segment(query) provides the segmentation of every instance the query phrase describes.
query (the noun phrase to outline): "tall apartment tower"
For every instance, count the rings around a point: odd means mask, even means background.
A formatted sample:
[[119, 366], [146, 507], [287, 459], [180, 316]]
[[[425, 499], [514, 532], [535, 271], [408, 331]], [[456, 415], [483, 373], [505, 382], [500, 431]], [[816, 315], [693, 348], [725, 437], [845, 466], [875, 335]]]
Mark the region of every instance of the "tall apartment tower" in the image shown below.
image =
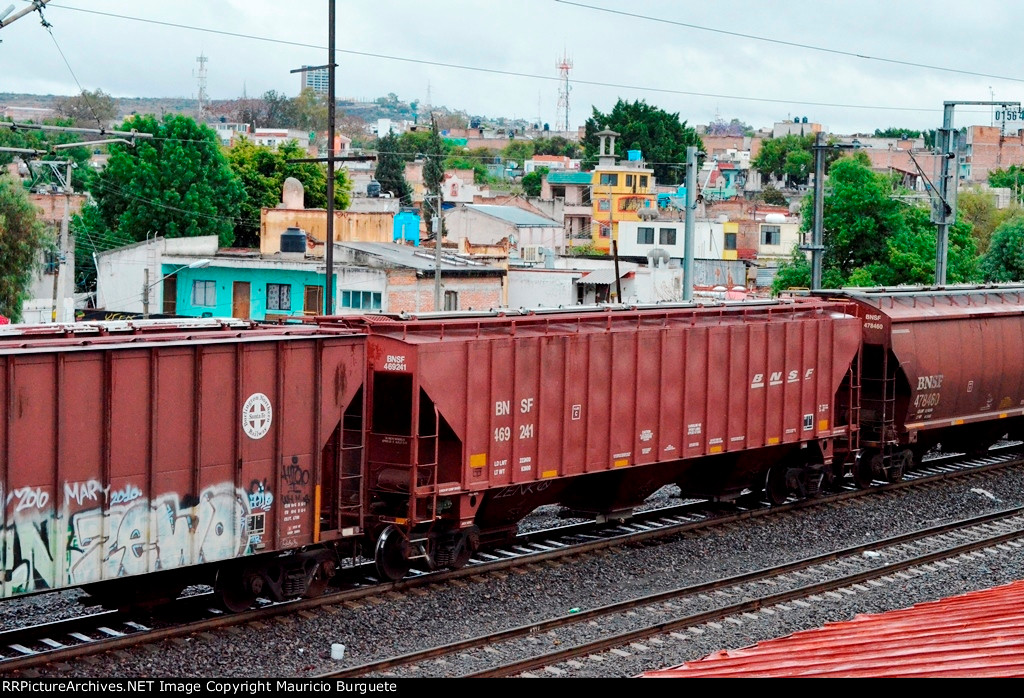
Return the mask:
[[301, 79], [301, 85], [300, 90], [307, 88], [312, 88], [316, 93], [325, 95], [328, 93], [329, 75], [329, 69], [326, 67], [309, 70], [309, 66], [303, 66], [306, 70], [299, 72]]

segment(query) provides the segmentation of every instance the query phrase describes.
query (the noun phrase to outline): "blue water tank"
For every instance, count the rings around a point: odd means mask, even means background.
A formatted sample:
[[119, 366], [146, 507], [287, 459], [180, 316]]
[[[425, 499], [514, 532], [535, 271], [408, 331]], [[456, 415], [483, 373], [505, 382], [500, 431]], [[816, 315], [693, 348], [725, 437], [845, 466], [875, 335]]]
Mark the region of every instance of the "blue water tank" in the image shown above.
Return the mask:
[[304, 254], [306, 251], [306, 233], [301, 228], [293, 227], [289, 227], [282, 233], [280, 243], [280, 251], [283, 253], [299, 253]]
[[637, 161], [641, 160], [641, 150], [627, 150], [627, 157], [628, 161]]

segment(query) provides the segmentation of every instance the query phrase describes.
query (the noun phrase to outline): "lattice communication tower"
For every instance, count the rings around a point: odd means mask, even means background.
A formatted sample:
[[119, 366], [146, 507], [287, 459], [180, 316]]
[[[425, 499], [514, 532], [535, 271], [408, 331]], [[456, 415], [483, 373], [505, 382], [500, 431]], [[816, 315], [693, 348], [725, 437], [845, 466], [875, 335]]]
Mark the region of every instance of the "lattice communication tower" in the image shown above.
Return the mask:
[[569, 81], [569, 73], [573, 66], [572, 60], [564, 54], [556, 65], [560, 74], [560, 81], [558, 107], [558, 113], [563, 122], [563, 131], [569, 131], [570, 115], [570, 93], [571, 87]]
[[195, 74], [198, 84], [198, 115], [202, 117], [207, 100], [208, 102], [206, 89], [207, 85], [207, 77], [206, 64], [209, 59], [202, 53], [196, 60], [198, 64], [198, 68]]

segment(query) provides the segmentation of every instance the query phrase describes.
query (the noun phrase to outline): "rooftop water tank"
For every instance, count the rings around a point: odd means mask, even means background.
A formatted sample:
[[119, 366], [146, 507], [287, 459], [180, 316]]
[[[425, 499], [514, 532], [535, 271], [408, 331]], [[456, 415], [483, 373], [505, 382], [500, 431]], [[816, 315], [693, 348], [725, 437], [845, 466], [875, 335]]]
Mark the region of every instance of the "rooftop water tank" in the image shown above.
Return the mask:
[[306, 250], [306, 233], [301, 228], [293, 227], [289, 227], [282, 233], [280, 241], [280, 250], [282, 254], [295, 253], [304, 255]]
[[637, 161], [641, 160], [641, 150], [627, 150], [627, 161]]
[[381, 192], [381, 186], [379, 182], [375, 181], [370, 181], [367, 185], [367, 197], [379, 197]]
[[786, 215], [779, 213], [770, 213], [765, 216], [765, 223], [786, 223]]

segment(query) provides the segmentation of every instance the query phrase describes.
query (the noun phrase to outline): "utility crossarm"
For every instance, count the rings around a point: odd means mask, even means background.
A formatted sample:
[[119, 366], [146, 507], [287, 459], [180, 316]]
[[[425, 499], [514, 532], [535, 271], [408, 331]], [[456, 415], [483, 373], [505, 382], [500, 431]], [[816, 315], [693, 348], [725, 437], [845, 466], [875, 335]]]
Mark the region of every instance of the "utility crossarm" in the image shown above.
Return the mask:
[[112, 136], [135, 139], [149, 139], [153, 138], [153, 134], [133, 130], [128, 132], [103, 129], [68, 127], [55, 126], [40, 124], [17, 122], [8, 122], [0, 121], [0, 127], [10, 128], [12, 130], [17, 130], [21, 129], [30, 130], [52, 131], [72, 133], [90, 134], [104, 136]]

